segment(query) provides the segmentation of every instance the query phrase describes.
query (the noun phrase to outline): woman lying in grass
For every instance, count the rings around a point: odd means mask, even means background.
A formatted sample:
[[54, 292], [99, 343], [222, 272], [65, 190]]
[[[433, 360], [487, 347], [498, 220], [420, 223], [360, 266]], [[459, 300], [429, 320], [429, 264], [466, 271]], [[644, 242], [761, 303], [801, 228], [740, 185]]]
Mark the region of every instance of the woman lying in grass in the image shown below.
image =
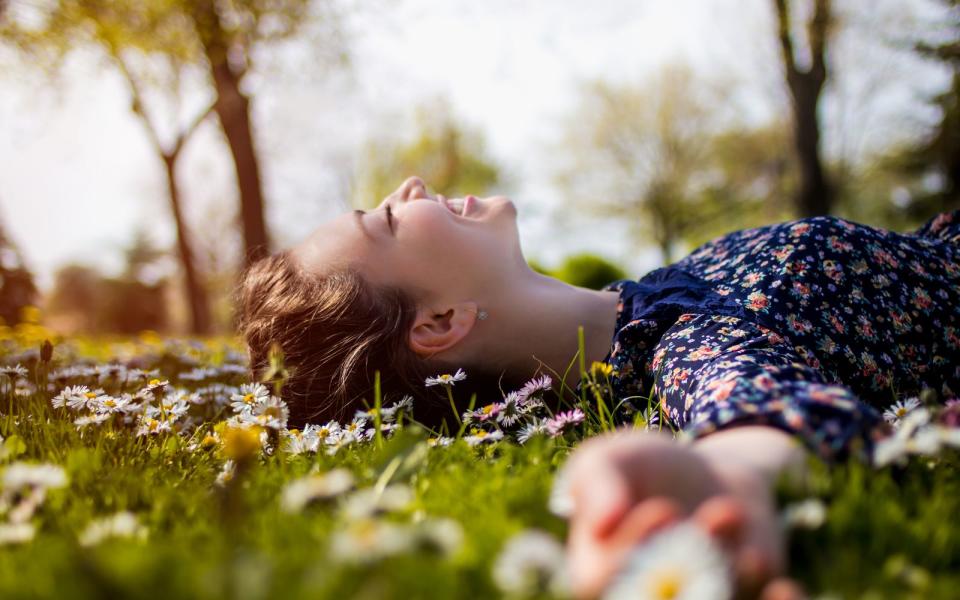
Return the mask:
[[290, 375], [283, 389], [293, 424], [343, 418], [370, 401], [376, 370], [386, 392], [422, 390], [427, 376], [463, 368], [483, 402], [545, 370], [554, 374], [556, 391], [582, 393], [579, 370], [567, 368], [578, 350], [578, 326], [584, 331], [582, 364], [609, 364], [608, 382], [616, 402], [649, 396], [657, 400], [656, 415], [684, 433], [690, 444], [636, 431], [588, 440], [571, 458], [568, 471], [571, 500], [570, 552], [574, 587], [580, 596], [594, 596], [603, 591], [631, 548], [667, 524], [688, 518], [724, 543], [742, 588], [776, 590], [786, 563], [770, 490], [773, 478], [794, 465], [801, 470], [807, 451], [830, 461], [852, 453], [869, 461], [876, 440], [888, 430], [877, 409], [929, 388], [943, 401], [960, 393], [960, 211], [940, 214], [915, 232], [902, 234], [830, 217], [816, 217], [734, 232], [706, 243], [673, 265], [653, 271], [637, 281], [620, 281], [597, 291], [572, 286], [531, 270], [520, 249], [514, 204], [506, 197], [450, 199], [429, 194], [420, 178], [409, 178], [374, 211], [347, 213], [322, 226], [300, 244], [252, 265], [239, 288], [240, 323], [258, 376], [269, 368], [268, 349], [279, 345]]

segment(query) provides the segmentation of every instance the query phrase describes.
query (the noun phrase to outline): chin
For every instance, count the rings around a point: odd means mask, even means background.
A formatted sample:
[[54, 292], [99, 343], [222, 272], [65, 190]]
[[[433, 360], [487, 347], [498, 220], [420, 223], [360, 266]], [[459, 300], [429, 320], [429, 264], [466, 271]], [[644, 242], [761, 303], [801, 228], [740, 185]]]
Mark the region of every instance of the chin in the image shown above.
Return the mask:
[[515, 204], [509, 197], [503, 196], [493, 196], [486, 198], [491, 204], [493, 208], [499, 212], [509, 213], [515, 216], [517, 215], [517, 209]]

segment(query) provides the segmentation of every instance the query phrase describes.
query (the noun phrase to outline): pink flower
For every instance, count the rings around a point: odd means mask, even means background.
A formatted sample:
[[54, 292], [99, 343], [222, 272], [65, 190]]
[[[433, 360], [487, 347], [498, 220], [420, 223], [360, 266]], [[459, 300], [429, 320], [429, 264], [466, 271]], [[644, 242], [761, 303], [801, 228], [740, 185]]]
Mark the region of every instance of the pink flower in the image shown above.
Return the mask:
[[576, 408], [569, 411], [557, 413], [554, 417], [548, 420], [546, 426], [548, 433], [553, 437], [557, 437], [570, 427], [582, 423], [585, 419], [585, 414], [581, 409]]

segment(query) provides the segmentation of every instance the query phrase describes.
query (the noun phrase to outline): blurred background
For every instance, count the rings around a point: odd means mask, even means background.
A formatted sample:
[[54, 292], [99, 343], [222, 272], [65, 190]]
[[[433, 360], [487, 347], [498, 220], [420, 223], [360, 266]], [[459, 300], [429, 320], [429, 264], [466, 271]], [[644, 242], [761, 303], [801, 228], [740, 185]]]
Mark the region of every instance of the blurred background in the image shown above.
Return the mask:
[[940, 211], [960, 208], [960, 4], [955, 0], [301, 0], [0, 0], [0, 318], [8, 327], [26, 319], [65, 334], [152, 331], [173, 334], [224, 334], [231, 329], [230, 293], [237, 273], [249, 261], [297, 242], [320, 223], [349, 208], [374, 206], [408, 175], [418, 174], [444, 195], [506, 193], [518, 204], [522, 247], [535, 268], [592, 288], [620, 277], [634, 277], [680, 258], [699, 244], [732, 230], [825, 213], [900, 231], [912, 229]]

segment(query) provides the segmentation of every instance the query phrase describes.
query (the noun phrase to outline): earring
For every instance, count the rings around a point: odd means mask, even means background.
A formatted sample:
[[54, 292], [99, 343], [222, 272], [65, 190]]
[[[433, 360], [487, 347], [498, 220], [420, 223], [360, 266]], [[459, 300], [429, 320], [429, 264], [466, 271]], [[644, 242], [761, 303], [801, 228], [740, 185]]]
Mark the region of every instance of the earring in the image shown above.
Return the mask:
[[488, 316], [487, 312], [481, 309], [477, 314], [478, 321], [479, 320], [486, 320]]

